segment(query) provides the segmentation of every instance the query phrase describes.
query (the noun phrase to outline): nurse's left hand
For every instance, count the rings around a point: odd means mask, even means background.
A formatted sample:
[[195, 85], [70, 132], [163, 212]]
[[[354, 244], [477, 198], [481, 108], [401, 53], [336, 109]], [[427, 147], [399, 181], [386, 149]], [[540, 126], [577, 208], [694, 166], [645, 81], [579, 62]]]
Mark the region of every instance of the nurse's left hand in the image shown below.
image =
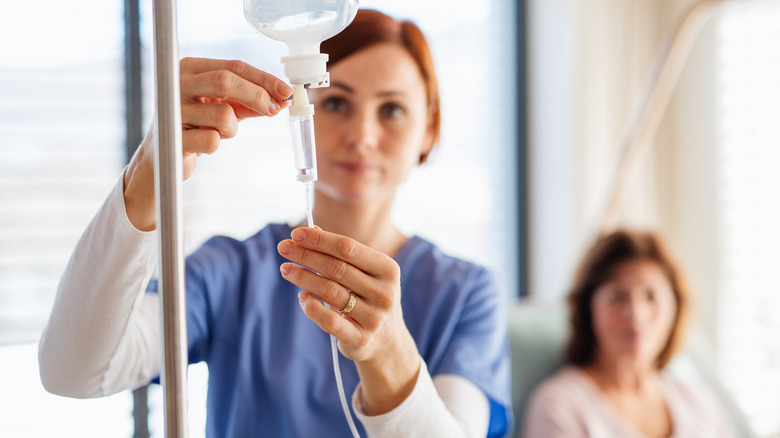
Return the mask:
[[[403, 320], [401, 305], [400, 268], [392, 258], [352, 239], [316, 228], [299, 228], [292, 231], [291, 239], [279, 242], [278, 252], [293, 263], [283, 263], [280, 269], [283, 277], [305, 291], [299, 294], [300, 305], [306, 316], [326, 332], [338, 338], [339, 349], [344, 356], [356, 362], [364, 387], [369, 393], [373, 379], [393, 379], [397, 381], [381, 383], [392, 387], [384, 389], [404, 398], [414, 385], [420, 363], [417, 347]], [[349, 301], [351, 292], [355, 292], [356, 300], [352, 311], [343, 315], [336, 309], [344, 309]], [[390, 409], [394, 403], [388, 400]], [[386, 410], [380, 407], [374, 411]], [[330, 310], [323, 303], [330, 305]]]

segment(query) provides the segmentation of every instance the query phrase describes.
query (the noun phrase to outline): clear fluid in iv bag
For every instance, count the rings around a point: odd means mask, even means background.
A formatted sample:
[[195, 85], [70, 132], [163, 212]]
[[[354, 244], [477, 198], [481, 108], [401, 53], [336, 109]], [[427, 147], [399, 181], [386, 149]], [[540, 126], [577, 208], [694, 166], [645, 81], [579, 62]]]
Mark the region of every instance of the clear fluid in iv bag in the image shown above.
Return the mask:
[[289, 0], [285, 1], [261, 0], [244, 0], [244, 8], [245, 16], [253, 27], [261, 33], [275, 40], [284, 42], [290, 45], [302, 45], [317, 44], [335, 35], [346, 27], [353, 19], [357, 11], [358, 0]]
[[261, 25], [262, 33], [273, 39], [294, 44], [304, 44], [316, 40], [322, 41], [328, 37], [321, 37], [330, 33], [339, 17], [336, 12], [319, 11], [315, 12], [309, 12], [291, 16], [284, 17], [276, 21], [263, 23]]

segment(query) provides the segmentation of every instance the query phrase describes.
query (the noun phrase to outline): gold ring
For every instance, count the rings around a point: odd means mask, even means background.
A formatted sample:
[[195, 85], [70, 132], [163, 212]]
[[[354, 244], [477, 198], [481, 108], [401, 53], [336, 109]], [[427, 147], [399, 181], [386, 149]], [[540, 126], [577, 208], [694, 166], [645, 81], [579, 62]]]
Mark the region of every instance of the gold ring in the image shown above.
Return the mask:
[[349, 314], [353, 309], [356, 303], [356, 295], [354, 292], [350, 291], [350, 296], [348, 302], [344, 308], [338, 311], [341, 313], [344, 314]]

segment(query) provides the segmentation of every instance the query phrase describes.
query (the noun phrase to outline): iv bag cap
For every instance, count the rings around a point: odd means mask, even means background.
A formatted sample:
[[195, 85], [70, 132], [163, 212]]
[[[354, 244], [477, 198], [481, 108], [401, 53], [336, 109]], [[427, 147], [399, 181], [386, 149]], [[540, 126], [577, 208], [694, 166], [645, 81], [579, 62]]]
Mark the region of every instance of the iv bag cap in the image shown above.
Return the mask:
[[326, 64], [329, 58], [328, 54], [316, 53], [282, 57], [281, 60], [284, 66], [284, 71], [285, 75], [292, 84], [318, 84], [328, 79], [327, 78]]

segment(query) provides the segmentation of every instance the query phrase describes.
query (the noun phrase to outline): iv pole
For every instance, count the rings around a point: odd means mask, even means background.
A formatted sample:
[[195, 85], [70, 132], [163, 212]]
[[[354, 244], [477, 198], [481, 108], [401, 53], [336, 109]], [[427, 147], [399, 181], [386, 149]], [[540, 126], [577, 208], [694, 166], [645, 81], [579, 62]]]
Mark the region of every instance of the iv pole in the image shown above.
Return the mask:
[[184, 283], [182, 194], [181, 183], [183, 179], [182, 158], [181, 108], [180, 102], [178, 47], [176, 24], [176, 0], [153, 0], [155, 88], [156, 105], [155, 136], [155, 185], [157, 221], [160, 241], [160, 266], [159, 292], [161, 297], [161, 321], [163, 341], [163, 370], [161, 377], [164, 395], [165, 437], [170, 438], [187, 438], [187, 345]]
[[639, 167], [651, 146], [651, 142], [677, 83], [694, 42], [709, 19], [714, 15], [718, 8], [731, 0], [702, 0], [690, 9], [674, 32], [668, 44], [660, 50], [657, 56], [655, 73], [646, 87], [639, 107], [623, 141], [619, 160], [613, 174], [612, 182], [608, 188], [603, 214], [597, 226], [599, 235], [604, 235], [615, 229], [619, 220], [619, 214], [628, 189], [637, 173]]

